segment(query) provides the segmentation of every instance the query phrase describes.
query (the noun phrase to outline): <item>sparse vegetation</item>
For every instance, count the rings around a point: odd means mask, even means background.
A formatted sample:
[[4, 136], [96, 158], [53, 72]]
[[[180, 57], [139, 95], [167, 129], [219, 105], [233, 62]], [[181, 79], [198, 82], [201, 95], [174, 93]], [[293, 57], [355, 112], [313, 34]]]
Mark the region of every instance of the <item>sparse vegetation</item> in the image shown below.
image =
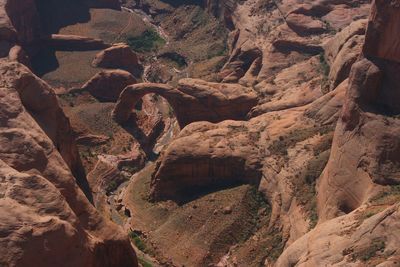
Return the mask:
[[328, 76], [330, 71], [330, 67], [326, 60], [324, 53], [320, 53], [319, 56], [319, 61], [320, 59], [322, 73], [324, 76]]
[[128, 235], [130, 239], [135, 245], [138, 249], [144, 252], [146, 251], [146, 246], [144, 242], [138, 234], [134, 231], [130, 231]]
[[175, 52], [169, 52], [161, 55], [160, 57], [170, 61], [175, 65], [177, 66], [175, 67], [182, 68], [187, 66], [187, 64], [186, 59], [181, 55]]
[[321, 82], [321, 89], [324, 94], [328, 92], [329, 92], [329, 79], [330, 67], [325, 57], [324, 53], [320, 53], [319, 57], [320, 65], [320, 69], [321, 73], [323, 76]]
[[377, 238], [373, 239], [369, 246], [362, 248], [357, 251], [353, 252], [352, 256], [352, 260], [360, 260], [366, 262], [376, 256], [380, 253], [384, 252], [385, 248], [385, 241], [381, 238]]
[[314, 146], [313, 151], [314, 149], [314, 154], [315, 156], [319, 155], [323, 152], [326, 151], [331, 148], [333, 139], [333, 132], [330, 132], [322, 137], [320, 142]]
[[302, 173], [293, 178], [294, 191], [296, 198], [303, 207], [308, 215], [310, 222], [310, 229], [314, 228], [318, 222], [318, 218], [316, 202], [316, 181], [319, 177], [324, 169], [327, 163], [329, 158], [330, 150], [327, 150], [322, 153], [311, 160], [309, 162], [307, 166]]
[[383, 191], [371, 199], [371, 203], [375, 205], [391, 205], [399, 201], [400, 201], [400, 185], [392, 185], [394, 186], [389, 186], [388, 190]]
[[285, 243], [282, 236], [281, 232], [277, 229], [275, 229], [271, 231], [271, 237], [270, 242], [269, 253], [268, 258], [273, 259], [271, 260], [276, 261], [282, 253], [284, 248]]
[[155, 29], [149, 29], [145, 31], [139, 36], [137, 37], [127, 37], [127, 42], [130, 47], [134, 50], [138, 52], [150, 52], [155, 51], [162, 47], [166, 42], [158, 33]]
[[216, 57], [225, 56], [228, 54], [228, 49], [226, 45], [226, 42], [222, 43], [224, 44], [216, 44], [214, 48], [215, 49], [211, 49], [210, 52], [207, 57], [209, 59]]
[[152, 267], [153, 265], [145, 260], [144, 258], [140, 257], [138, 257], [138, 261], [142, 266], [143, 267]]
[[287, 153], [288, 148], [295, 146], [298, 143], [308, 139], [317, 134], [325, 135], [327, 133], [333, 130], [332, 126], [326, 125], [328, 126], [318, 126], [313, 128], [297, 129], [284, 136], [280, 136], [279, 139], [273, 142], [269, 149], [272, 154], [278, 155], [282, 156], [287, 157], [288, 151]]
[[106, 192], [108, 193], [114, 191], [118, 188], [118, 183], [115, 181], [111, 181], [106, 188]]

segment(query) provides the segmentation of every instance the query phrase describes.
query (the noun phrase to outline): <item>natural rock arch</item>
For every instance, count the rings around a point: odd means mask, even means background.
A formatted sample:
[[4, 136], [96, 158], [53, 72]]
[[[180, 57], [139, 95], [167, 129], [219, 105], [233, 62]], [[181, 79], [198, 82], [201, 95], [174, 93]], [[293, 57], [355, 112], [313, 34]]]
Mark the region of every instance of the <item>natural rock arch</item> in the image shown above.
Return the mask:
[[128, 120], [135, 105], [144, 95], [151, 93], [157, 94], [165, 98], [173, 108], [179, 124], [181, 128], [195, 121], [201, 121], [218, 122], [229, 119], [236, 120], [241, 120], [245, 119], [247, 114], [258, 102], [256, 93], [253, 89], [236, 84], [228, 84], [212, 83], [194, 79], [182, 79], [176, 88], [168, 85], [155, 83], [142, 83], [128, 86], [124, 89], [119, 98], [113, 113], [114, 119], [119, 123], [124, 123]]

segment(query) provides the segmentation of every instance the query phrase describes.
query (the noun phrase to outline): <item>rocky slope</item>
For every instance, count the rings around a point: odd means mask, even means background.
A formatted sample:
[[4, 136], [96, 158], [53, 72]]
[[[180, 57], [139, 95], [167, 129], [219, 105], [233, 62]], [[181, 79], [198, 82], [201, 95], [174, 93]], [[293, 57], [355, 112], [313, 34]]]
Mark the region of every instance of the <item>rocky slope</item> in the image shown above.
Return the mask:
[[[0, 5], [0, 68], [2, 88], [0, 120], [4, 134], [0, 154], [0, 170], [4, 178], [0, 193], [3, 239], [2, 265], [25, 266], [28, 261], [39, 266], [67, 265], [82, 266], [137, 266], [136, 258], [131, 246], [136, 248], [139, 264], [145, 266], [400, 266], [398, 232], [399, 201], [398, 92], [400, 3], [396, 1], [337, 0], [253, 0], [239, 1], [221, 0], [193, 1], [145, 0], [124, 2], [122, 8], [114, 1], [71, 2], [60, 4], [55, 1], [4, 0]], [[35, 254], [37, 247], [46, 248], [46, 263]], [[41, 77], [37, 77], [16, 61], [24, 64]], [[122, 227], [109, 222], [109, 218]]]
[[[397, 223], [399, 194], [398, 189], [398, 140], [396, 132], [398, 131], [398, 112], [395, 102], [399, 80], [392, 73], [398, 69], [398, 57], [397, 39], [393, 34], [390, 39], [387, 34], [392, 34], [398, 24], [399, 2], [374, 1], [363, 48], [363, 55], [353, 67], [343, 109], [336, 128], [329, 161], [318, 183], [318, 210], [321, 224], [315, 229], [288, 248], [278, 261], [278, 266], [286, 266], [294, 264], [301, 266], [335, 264], [345, 264], [360, 261], [372, 266], [396, 266], [400, 263], [397, 249], [398, 227]], [[389, 52], [386, 47], [388, 43], [392, 44]], [[305, 238], [311, 246], [305, 247]], [[333, 245], [323, 246], [329, 243]]]
[[0, 110], [0, 163], [1, 191], [0, 208], [1, 256], [1, 266], [138, 266], [136, 255], [125, 233], [107, 219], [102, 217], [92, 205], [92, 193], [89, 187], [70, 123], [60, 106], [54, 91], [47, 83], [36, 76], [27, 68], [14, 61], [20, 61], [29, 66], [29, 61], [23, 51], [39, 40], [44, 33], [39, 26], [39, 15], [34, 1], [3, 1], [1, 9], [2, 57], [0, 64]]
[[[2, 60], [1, 65], [1, 149], [0, 153], [1, 175], [1, 210], [1, 264], [7, 266], [119, 266], [137, 266], [136, 258], [127, 238], [115, 225], [100, 216], [78, 186], [77, 182], [82, 184], [85, 177], [74, 178], [67, 163], [76, 156], [71, 148], [76, 148], [70, 138], [70, 126], [59, 106], [53, 91], [47, 84], [35, 76], [26, 68], [16, 63], [12, 63]], [[41, 256], [37, 257], [40, 250]]]

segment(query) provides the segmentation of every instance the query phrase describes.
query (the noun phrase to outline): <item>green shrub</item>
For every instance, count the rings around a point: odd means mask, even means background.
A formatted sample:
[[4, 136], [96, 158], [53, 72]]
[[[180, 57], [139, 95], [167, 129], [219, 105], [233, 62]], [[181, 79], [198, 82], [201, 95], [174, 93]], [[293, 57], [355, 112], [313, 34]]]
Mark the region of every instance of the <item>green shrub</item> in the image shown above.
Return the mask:
[[148, 262], [144, 259], [140, 257], [138, 257], [138, 262], [144, 267], [150, 267], [154, 266], [152, 264]]
[[132, 231], [130, 231], [128, 235], [129, 237], [135, 245], [139, 250], [144, 251], [146, 250], [146, 246], [144, 242], [143, 242], [141, 238], [136, 232]]
[[154, 51], [165, 45], [166, 41], [158, 34], [156, 30], [152, 29], [145, 30], [140, 36], [136, 37], [128, 37], [127, 40], [128, 45], [134, 50], [138, 52], [149, 52]]

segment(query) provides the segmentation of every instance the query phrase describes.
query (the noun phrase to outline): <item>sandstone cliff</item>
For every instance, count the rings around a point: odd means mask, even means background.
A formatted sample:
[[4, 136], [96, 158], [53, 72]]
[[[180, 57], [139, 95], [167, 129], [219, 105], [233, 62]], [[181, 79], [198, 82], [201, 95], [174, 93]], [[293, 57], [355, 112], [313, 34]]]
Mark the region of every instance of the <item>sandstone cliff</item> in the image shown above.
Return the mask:
[[126, 236], [114, 225], [99, 215], [78, 186], [66, 162], [73, 164], [76, 156], [68, 122], [59, 106], [52, 89], [20, 64], [1, 61], [0, 136], [1, 143], [0, 156], [1, 189], [2, 195], [0, 202], [1, 230], [1, 263], [8, 266], [137, 266], [136, 257]]
[[320, 223], [315, 229], [288, 247], [278, 260], [277, 266], [290, 266], [294, 264], [300, 266], [364, 263], [370, 266], [398, 266], [399, 255], [394, 247], [397, 240], [398, 226], [395, 222], [398, 211], [398, 136], [399, 124], [397, 116], [398, 112], [396, 101], [398, 97], [399, 79], [394, 73], [398, 70], [397, 40], [400, 10], [398, 1], [377, 1], [373, 3], [363, 50], [363, 58], [353, 65], [349, 84], [340, 118], [337, 124], [329, 161], [318, 183], [318, 211]]

